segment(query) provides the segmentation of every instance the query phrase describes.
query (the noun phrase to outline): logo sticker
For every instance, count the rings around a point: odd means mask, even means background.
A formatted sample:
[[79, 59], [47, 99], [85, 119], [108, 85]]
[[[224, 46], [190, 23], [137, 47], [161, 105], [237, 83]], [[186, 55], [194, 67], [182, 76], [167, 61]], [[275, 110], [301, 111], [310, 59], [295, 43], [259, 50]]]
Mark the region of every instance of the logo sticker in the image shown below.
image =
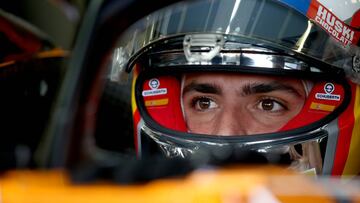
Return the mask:
[[142, 92], [142, 96], [146, 97], [147, 96], [151, 96], [162, 95], [167, 94], [167, 88], [159, 88], [160, 84], [160, 81], [158, 79], [154, 78], [149, 80], [148, 85], [151, 89], [152, 90], [145, 90]]
[[325, 93], [316, 93], [315, 96], [316, 99], [327, 100], [331, 100], [340, 101], [341, 96], [336, 94], [331, 94], [334, 92], [335, 88], [334, 84], [330, 83], [327, 83], [324, 85], [324, 89]]
[[312, 2], [307, 14], [309, 18], [313, 19], [313, 20], [325, 30], [327, 31], [329, 35], [330, 35], [345, 46], [352, 44], [356, 44], [358, 40], [359, 36], [359, 34], [352, 28], [345, 23], [341, 20], [335, 15], [334, 15], [330, 9], [328, 9], [317, 1], [316, 0], [312, 0]]
[[324, 89], [325, 93], [330, 94], [334, 91], [335, 88], [333, 84], [331, 83], [327, 83], [324, 85]]
[[148, 86], [152, 89], [157, 89], [160, 85], [160, 84], [159, 80], [155, 78], [156, 79], [151, 79], [148, 84], [150, 85]]

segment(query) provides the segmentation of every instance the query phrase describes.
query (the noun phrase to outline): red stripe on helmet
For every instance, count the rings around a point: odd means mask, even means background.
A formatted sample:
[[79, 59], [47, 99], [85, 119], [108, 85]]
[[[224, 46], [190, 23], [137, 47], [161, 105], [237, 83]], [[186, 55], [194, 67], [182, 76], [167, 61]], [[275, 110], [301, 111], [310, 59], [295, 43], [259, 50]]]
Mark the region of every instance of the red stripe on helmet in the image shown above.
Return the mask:
[[134, 131], [134, 141], [136, 152], [138, 157], [141, 155], [137, 153], [140, 152], [138, 151], [140, 146], [138, 144], [140, 140], [139, 135], [140, 132], [138, 132], [138, 126], [141, 118], [138, 110], [136, 109], [134, 113], [133, 114]]
[[355, 97], [356, 89], [356, 85], [352, 83], [351, 84], [352, 98], [348, 108], [339, 116], [338, 123], [339, 129], [339, 133], [335, 155], [333, 169], [331, 174], [334, 175], [341, 175], [343, 172], [346, 162], [348, 156], [351, 139], [354, 123], [355, 120], [354, 115], [354, 103], [355, 99], [352, 99]]

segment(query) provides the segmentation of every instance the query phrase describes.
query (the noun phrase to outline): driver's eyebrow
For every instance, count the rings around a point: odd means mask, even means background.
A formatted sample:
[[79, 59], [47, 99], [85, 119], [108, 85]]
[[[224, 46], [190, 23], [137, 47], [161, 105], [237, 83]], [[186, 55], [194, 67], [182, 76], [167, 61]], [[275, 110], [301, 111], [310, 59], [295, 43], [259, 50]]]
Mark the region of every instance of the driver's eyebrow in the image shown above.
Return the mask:
[[[292, 93], [293, 95], [298, 97], [302, 97], [298, 90], [291, 86], [286, 84], [274, 81], [270, 82], [266, 82], [262, 83], [254, 82], [256, 83], [250, 83], [243, 86], [240, 91], [240, 95], [242, 96], [246, 96], [254, 94], [263, 93], [267, 93], [275, 91], [284, 91]], [[185, 86], [183, 90], [183, 94], [185, 94], [189, 92], [194, 91], [202, 93], [219, 94], [220, 96], [222, 92], [220, 87], [216, 84], [212, 83], [198, 83], [194, 81], [192, 81], [192, 82]]]
[[183, 90], [183, 94], [185, 94], [192, 91], [196, 91], [202, 93], [219, 94], [221, 94], [221, 89], [218, 85], [210, 83], [199, 83], [192, 81], [192, 82], [185, 86]]
[[298, 97], [302, 97], [302, 96], [299, 91], [294, 88], [293, 86], [282, 83], [275, 81], [271, 81], [273, 82], [263, 83], [253, 83], [247, 84], [242, 88], [241, 92], [241, 96], [247, 96], [252, 94], [265, 93], [276, 91], [284, 91], [289, 92], [293, 94]]

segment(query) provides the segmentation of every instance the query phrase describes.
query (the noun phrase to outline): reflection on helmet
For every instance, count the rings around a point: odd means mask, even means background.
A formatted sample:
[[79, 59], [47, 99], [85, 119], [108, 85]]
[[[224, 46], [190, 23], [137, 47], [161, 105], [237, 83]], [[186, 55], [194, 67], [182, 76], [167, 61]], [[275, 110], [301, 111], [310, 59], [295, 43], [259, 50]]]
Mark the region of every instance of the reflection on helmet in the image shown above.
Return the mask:
[[213, 0], [178, 4], [156, 12], [133, 25], [119, 40], [119, 47], [115, 52], [111, 78], [120, 81], [119, 75], [128, 72], [133, 72], [133, 110], [135, 129], [135, 140], [139, 156], [144, 156], [159, 148], [169, 157], [179, 156], [184, 157], [192, 156], [204, 159], [206, 155], [223, 158], [245, 150], [253, 150], [263, 154], [270, 162], [287, 160], [291, 168], [303, 171], [313, 171], [318, 174], [347, 175], [357, 175], [360, 171], [360, 164], [355, 155], [359, 153], [360, 133], [360, 76], [357, 67], [359, 49], [357, 43], [359, 36], [358, 32], [346, 23], [353, 19], [341, 19], [321, 2], [313, 1], [306, 5], [293, 5], [287, 1], [233, 0], [226, 1]]

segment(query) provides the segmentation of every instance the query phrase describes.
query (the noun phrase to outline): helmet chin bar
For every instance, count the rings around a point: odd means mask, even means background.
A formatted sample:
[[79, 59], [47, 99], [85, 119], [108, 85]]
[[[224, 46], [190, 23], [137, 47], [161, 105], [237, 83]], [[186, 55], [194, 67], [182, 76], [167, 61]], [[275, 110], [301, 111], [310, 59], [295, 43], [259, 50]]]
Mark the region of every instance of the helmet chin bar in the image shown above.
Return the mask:
[[[325, 149], [320, 149], [320, 143], [326, 143], [321, 146], [326, 146], [328, 133], [321, 129], [295, 136], [289, 136], [285, 138], [276, 140], [274, 139], [253, 139], [258, 135], [248, 136], [239, 136], [237, 142], [233, 139], [229, 141], [219, 138], [213, 141], [189, 138], [185, 139], [180, 137], [165, 134], [155, 131], [144, 125], [141, 130], [152, 139], [160, 148], [162, 153], [169, 158], [184, 158], [192, 160], [197, 164], [203, 165], [216, 163], [227, 162], [266, 163], [279, 164], [285, 164], [291, 169], [302, 172], [314, 171], [318, 174], [322, 173], [324, 157], [321, 157]], [[277, 136], [277, 132], [271, 135], [263, 135], [268, 137]], [[211, 138], [211, 135], [203, 137]], [[263, 160], [259, 162], [259, 157]], [[198, 135], [190, 135], [195, 137]]]

